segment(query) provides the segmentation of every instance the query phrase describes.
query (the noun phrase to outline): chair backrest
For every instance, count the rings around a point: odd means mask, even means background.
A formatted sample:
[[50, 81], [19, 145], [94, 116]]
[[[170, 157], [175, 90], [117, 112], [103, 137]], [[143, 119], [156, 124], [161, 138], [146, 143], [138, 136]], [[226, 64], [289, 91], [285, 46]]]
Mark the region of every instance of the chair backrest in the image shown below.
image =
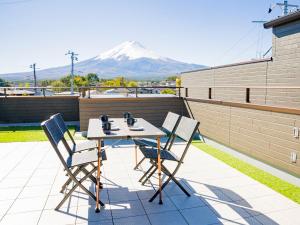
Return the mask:
[[64, 134], [61, 131], [54, 119], [49, 119], [47, 120], [42, 122], [41, 125], [47, 137], [55, 151], [66, 170], [69, 170], [67, 164], [58, 147], [58, 144], [62, 141], [64, 145], [64, 147], [66, 147], [65, 145], [67, 144], [64, 138]]
[[200, 124], [201, 123], [193, 119], [188, 118], [184, 116], [182, 116], [180, 121], [175, 132], [175, 136], [176, 136], [187, 142], [185, 148], [179, 161], [182, 162], [191, 143], [195, 134], [197, 131]]
[[166, 117], [162, 126], [163, 129], [170, 133], [172, 133], [175, 129], [178, 124], [180, 116], [180, 115], [177, 114], [172, 112], [168, 112], [167, 116]]
[[74, 145], [76, 144], [75, 141], [72, 136], [68, 129], [62, 116], [60, 113], [59, 113], [52, 115], [50, 118], [54, 120], [57, 124], [63, 134], [65, 134], [67, 132], [69, 137], [70, 137], [71, 140]]
[[173, 141], [174, 141], [174, 133], [179, 123], [181, 116], [177, 114], [172, 112], [168, 112], [167, 116], [166, 117], [162, 126], [163, 130], [167, 133], [168, 133], [169, 137], [167, 140], [166, 145], [165, 143], [164, 149], [168, 149], [169, 150], [171, 146]]

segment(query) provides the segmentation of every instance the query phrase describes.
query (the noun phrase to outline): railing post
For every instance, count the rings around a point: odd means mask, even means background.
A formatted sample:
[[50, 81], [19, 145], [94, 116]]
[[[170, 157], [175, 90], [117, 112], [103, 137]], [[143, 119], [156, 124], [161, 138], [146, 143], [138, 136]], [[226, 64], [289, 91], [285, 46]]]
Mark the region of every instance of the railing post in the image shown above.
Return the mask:
[[188, 88], [185, 88], [185, 97], [188, 97]]
[[88, 98], [91, 98], [90, 91], [90, 86], [88, 89]]
[[5, 99], [7, 96], [6, 87], [5, 89], [4, 87], [4, 93]]
[[138, 89], [139, 88], [135, 87], [135, 96], [137, 99], [138, 95]]
[[181, 97], [181, 87], [178, 87], [179, 91], [178, 94], [179, 92], [179, 97]]
[[250, 88], [246, 88], [246, 103], [250, 103]]
[[44, 97], [45, 97], [45, 88], [42, 88], [42, 92]]

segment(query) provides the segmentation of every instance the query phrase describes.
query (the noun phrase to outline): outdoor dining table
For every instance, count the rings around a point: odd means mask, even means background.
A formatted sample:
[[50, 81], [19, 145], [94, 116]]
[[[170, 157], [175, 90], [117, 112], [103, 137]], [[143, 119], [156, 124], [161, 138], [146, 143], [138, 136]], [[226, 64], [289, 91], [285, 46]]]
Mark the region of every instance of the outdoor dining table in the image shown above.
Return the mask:
[[102, 120], [98, 119], [89, 119], [89, 123], [88, 127], [87, 138], [90, 140], [94, 140], [98, 141], [98, 151], [97, 174], [96, 197], [96, 207], [95, 211], [100, 212], [99, 206], [100, 194], [99, 196], [100, 182], [100, 177], [101, 155], [101, 143], [106, 139], [120, 139], [143, 138], [156, 138], [157, 142], [157, 147], [158, 155], [157, 153], [158, 173], [159, 197], [159, 204], [162, 204], [162, 190], [161, 192], [162, 184], [161, 173], [160, 138], [166, 134], [161, 130], [142, 118], [136, 118], [136, 122], [134, 127], [142, 127], [142, 130], [133, 130], [128, 126], [126, 121], [122, 118], [110, 118], [109, 121], [111, 121], [112, 126], [112, 130], [109, 132], [105, 132], [102, 127]]

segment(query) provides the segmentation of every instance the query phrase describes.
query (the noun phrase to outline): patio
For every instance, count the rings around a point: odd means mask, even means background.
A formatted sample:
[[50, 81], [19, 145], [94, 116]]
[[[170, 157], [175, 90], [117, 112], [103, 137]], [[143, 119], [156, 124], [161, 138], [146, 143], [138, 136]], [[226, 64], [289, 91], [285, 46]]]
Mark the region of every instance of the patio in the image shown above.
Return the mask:
[[[95, 202], [89, 198], [79, 188], [75, 193], [64, 205], [60, 211], [53, 210], [63, 196], [59, 191], [66, 177], [59, 161], [49, 142], [7, 143], [0, 145], [0, 224], [110, 224], [151, 224], [155, 225], [176, 224], [294, 224], [300, 224], [298, 217], [300, 213], [300, 206], [283, 196], [221, 162], [199, 150], [192, 145], [188, 152], [184, 163], [176, 175], [188, 189], [192, 195], [189, 199], [175, 184], [168, 185], [163, 192], [164, 205], [158, 205], [157, 200], [152, 203], [147, 202], [153, 194], [153, 186], [156, 187], [157, 181], [155, 177], [143, 187], [137, 180], [142, 175], [141, 171], [134, 171], [134, 149], [132, 141], [123, 141], [114, 144], [110, 142], [111, 147], [106, 150], [108, 159], [103, 163], [101, 180], [104, 184], [104, 188], [101, 192], [101, 200], [106, 204], [105, 209], [101, 208], [101, 213], [95, 214]], [[84, 185], [94, 191], [94, 185], [89, 181], [85, 181]], [[142, 165], [143, 169], [147, 169], [149, 165], [145, 161]], [[180, 147], [180, 143], [176, 143], [176, 148]]]

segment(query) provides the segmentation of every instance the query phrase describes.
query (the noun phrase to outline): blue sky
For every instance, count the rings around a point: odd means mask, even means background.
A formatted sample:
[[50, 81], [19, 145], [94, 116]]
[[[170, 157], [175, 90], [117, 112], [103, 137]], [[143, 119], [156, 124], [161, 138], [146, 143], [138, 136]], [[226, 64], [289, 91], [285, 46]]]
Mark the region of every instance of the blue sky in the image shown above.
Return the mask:
[[[269, 20], [281, 14], [278, 8], [271, 14], [267, 15], [267, 8], [275, 1], [263, 0], [231, 0], [221, 1], [187, 0], [54, 0], [0, 0], [0, 73], [5, 73], [23, 71], [29, 71], [29, 65], [35, 61], [41, 69], [69, 64], [69, 58], [64, 55], [69, 48], [79, 53], [79, 60], [88, 59], [127, 40], [134, 40], [138, 41], [148, 48], [163, 56], [186, 62], [202, 64], [210, 66], [246, 60], [256, 57], [258, 50], [266, 51], [271, 45], [271, 31], [262, 29], [262, 25], [252, 24], [251, 20]], [[290, 0], [290, 3], [300, 4], [300, 0]]]

